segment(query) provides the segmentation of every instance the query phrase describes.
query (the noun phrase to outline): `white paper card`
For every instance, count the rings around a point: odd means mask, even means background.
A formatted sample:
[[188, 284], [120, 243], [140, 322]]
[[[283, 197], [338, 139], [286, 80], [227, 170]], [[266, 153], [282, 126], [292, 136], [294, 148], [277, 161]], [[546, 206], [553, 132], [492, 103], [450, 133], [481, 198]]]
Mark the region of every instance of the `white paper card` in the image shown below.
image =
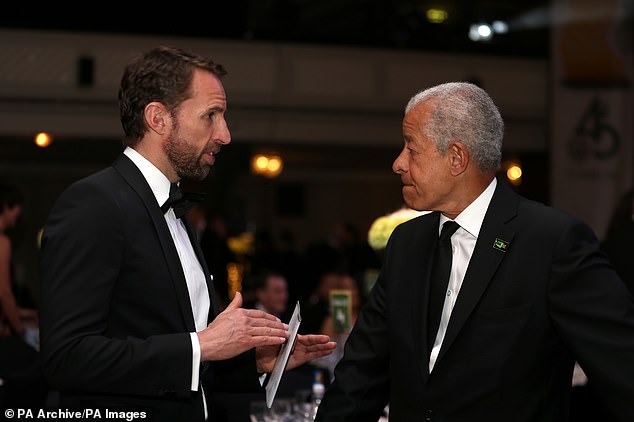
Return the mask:
[[266, 403], [268, 408], [271, 408], [281, 379], [295, 342], [301, 321], [300, 308], [299, 302], [298, 301], [288, 324], [290, 334], [288, 339], [281, 347], [278, 353], [274, 367], [265, 389], [266, 391]]

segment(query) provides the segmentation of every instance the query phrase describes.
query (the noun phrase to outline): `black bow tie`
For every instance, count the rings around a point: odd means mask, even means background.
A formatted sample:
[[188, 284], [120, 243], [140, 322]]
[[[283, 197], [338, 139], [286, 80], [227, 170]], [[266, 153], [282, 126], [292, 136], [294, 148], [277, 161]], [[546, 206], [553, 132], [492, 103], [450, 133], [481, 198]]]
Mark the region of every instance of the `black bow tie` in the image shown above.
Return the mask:
[[164, 214], [172, 207], [177, 218], [180, 218], [186, 214], [196, 203], [201, 203], [204, 199], [204, 193], [188, 192], [182, 192], [180, 188], [176, 183], [171, 183], [169, 197], [165, 203], [160, 207]]

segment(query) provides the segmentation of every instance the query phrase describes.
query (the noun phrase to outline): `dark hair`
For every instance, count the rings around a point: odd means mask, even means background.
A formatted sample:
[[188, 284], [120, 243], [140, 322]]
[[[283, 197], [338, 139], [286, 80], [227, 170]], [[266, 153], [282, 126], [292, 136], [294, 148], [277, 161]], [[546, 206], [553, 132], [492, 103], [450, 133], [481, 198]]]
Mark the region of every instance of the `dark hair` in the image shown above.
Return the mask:
[[138, 57], [125, 67], [118, 94], [121, 122], [125, 134], [124, 145], [134, 146], [143, 136], [147, 129], [144, 118], [144, 110], [147, 104], [155, 101], [162, 103], [173, 115], [181, 103], [191, 95], [190, 88], [194, 69], [199, 69], [207, 71], [220, 78], [226, 74], [225, 69], [220, 65], [207, 58], [193, 54], [177, 48], [161, 46], [153, 49]]
[[[23, 197], [20, 191], [16, 187], [2, 184], [0, 184], [0, 205], [3, 209], [5, 206], [14, 207], [14, 206], [23, 204]], [[0, 213], [2, 210], [0, 208]]]
[[279, 272], [275, 270], [271, 269], [260, 269], [252, 275], [250, 280], [251, 286], [254, 292], [266, 288], [268, 280], [273, 277], [278, 277], [283, 278], [283, 275]]

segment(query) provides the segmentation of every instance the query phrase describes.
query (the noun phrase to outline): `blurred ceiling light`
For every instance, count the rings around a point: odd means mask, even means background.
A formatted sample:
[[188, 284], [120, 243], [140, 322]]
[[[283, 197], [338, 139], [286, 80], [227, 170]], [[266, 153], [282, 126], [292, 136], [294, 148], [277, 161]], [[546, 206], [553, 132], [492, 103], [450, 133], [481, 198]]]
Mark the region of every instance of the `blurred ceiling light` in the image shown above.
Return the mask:
[[521, 184], [522, 180], [521, 181], [522, 175], [522, 169], [520, 164], [516, 162], [509, 162], [506, 166], [506, 175], [508, 179], [513, 185], [517, 185]]
[[448, 14], [446, 10], [438, 8], [431, 8], [426, 11], [426, 15], [427, 19], [430, 23], [442, 23], [447, 20], [448, 16]]
[[277, 155], [258, 154], [253, 156], [251, 162], [251, 168], [253, 173], [263, 176], [272, 178], [278, 176], [281, 172], [283, 168], [283, 162], [281, 157]]
[[506, 22], [497, 20], [492, 23], [492, 27], [494, 32], [496, 33], [503, 34], [508, 33], [509, 27], [507, 23]]
[[492, 38], [494, 34], [503, 34], [508, 33], [509, 29], [509, 25], [504, 21], [496, 20], [491, 25], [484, 23], [471, 24], [468, 36], [473, 41], [488, 41]]
[[51, 135], [45, 132], [39, 132], [35, 137], [34, 141], [37, 146], [43, 148], [47, 147], [52, 143], [53, 139]]
[[474, 41], [487, 41], [491, 39], [493, 35], [493, 30], [488, 24], [480, 23], [471, 25], [469, 33], [469, 38]]

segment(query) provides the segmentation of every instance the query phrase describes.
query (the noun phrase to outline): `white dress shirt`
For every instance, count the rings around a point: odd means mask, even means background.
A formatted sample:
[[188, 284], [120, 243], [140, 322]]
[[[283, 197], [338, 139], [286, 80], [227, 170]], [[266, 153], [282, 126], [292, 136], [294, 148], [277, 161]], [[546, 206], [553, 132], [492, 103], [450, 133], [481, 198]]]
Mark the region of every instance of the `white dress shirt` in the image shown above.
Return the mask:
[[[174, 211], [170, 208], [164, 215], [167, 224], [177, 250], [186, 281], [193, 313], [196, 331], [200, 331], [206, 328], [208, 315], [210, 307], [210, 300], [207, 288], [206, 277], [196, 255], [182, 220], [175, 216]], [[148, 160], [132, 148], [127, 147], [124, 153], [139, 169], [148, 183], [160, 206], [169, 198], [170, 182], [165, 175]], [[190, 333], [192, 348], [192, 366], [191, 391], [198, 391], [201, 356], [201, 351], [197, 333]], [[207, 414], [206, 403], [205, 404], [205, 414]]]
[[[485, 190], [454, 219], [460, 226], [451, 238], [452, 250], [452, 265], [440, 323], [430, 356], [429, 367], [430, 374], [433, 369], [441, 347], [448, 326], [449, 320], [461, 287], [485, 216], [497, 184], [495, 177]], [[443, 225], [449, 219], [441, 213], [438, 231], [439, 235]]]

